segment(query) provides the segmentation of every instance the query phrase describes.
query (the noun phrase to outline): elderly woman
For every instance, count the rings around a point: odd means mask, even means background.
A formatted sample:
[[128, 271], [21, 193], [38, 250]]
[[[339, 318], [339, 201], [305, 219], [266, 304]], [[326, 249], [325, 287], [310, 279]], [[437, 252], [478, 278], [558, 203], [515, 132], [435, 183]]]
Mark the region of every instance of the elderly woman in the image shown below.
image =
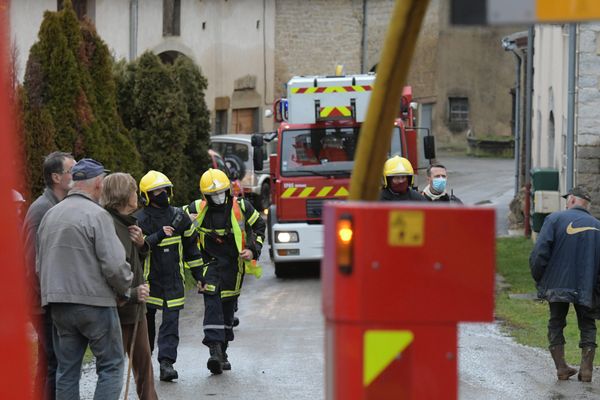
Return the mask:
[[[155, 390], [147, 323], [145, 315], [146, 308], [145, 303], [149, 293], [148, 285], [144, 283], [143, 268], [143, 261], [148, 249], [141, 230], [136, 223], [136, 219], [131, 215], [138, 209], [137, 198], [137, 185], [135, 179], [128, 173], [114, 173], [104, 179], [100, 203], [113, 217], [116, 232], [125, 249], [128, 261], [134, 274], [132, 285], [129, 296], [125, 298], [118, 310], [121, 324], [124, 349], [128, 353], [136, 382], [137, 393], [140, 400], [149, 400], [158, 398]], [[134, 338], [134, 332], [137, 323], [137, 331]], [[133, 343], [133, 357], [131, 357], [132, 345]]]

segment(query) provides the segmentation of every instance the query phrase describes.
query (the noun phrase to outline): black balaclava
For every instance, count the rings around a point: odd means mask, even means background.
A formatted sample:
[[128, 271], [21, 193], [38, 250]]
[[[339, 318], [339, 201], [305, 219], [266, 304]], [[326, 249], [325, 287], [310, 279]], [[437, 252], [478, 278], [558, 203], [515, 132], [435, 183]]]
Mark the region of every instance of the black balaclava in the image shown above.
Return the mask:
[[169, 197], [168, 192], [164, 191], [159, 194], [155, 195], [151, 192], [150, 191], [149, 196], [150, 202], [154, 204], [160, 208], [165, 208], [169, 206]]

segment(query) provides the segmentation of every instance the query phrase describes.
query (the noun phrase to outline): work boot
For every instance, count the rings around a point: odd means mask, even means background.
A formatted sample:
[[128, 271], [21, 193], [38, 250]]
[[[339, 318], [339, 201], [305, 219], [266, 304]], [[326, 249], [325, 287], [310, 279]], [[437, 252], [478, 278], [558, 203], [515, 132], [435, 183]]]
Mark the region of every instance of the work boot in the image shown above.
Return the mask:
[[595, 347], [588, 347], [586, 348], [582, 348], [582, 355], [579, 373], [578, 376], [578, 380], [584, 382], [591, 382], [592, 378], [593, 367], [593, 363], [595, 354]]
[[576, 369], [569, 367], [565, 360], [564, 355], [564, 345], [556, 345], [549, 348], [557, 370], [557, 376], [559, 380], [568, 380], [572, 376], [577, 373]]
[[207, 362], [207, 368], [214, 374], [221, 374], [223, 370], [223, 355], [221, 345], [221, 343], [217, 342], [213, 342], [208, 345], [209, 349], [210, 356]]
[[177, 371], [173, 368], [173, 364], [171, 361], [167, 360], [163, 360], [161, 361], [160, 362], [160, 380], [163, 381], [167, 381], [169, 382], [175, 380], [173, 379], [178, 379], [178, 375]]
[[232, 326], [235, 327], [237, 327], [239, 325], [240, 321], [238, 317], [234, 317], [232, 322]]
[[222, 343], [221, 346], [223, 358], [222, 367], [223, 370], [227, 370], [227, 371], [231, 370], [231, 365], [229, 361], [228, 360], [228, 356], [226, 352], [228, 345], [227, 343]]

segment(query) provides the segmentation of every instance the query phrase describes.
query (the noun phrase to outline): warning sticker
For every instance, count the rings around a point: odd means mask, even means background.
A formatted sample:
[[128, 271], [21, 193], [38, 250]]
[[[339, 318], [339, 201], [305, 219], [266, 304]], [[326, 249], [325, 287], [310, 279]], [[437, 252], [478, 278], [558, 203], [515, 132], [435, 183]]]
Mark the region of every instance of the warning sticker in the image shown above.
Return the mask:
[[391, 246], [403, 246], [412, 247], [423, 246], [424, 240], [424, 212], [420, 211], [390, 211], [389, 215], [388, 236], [388, 244]]

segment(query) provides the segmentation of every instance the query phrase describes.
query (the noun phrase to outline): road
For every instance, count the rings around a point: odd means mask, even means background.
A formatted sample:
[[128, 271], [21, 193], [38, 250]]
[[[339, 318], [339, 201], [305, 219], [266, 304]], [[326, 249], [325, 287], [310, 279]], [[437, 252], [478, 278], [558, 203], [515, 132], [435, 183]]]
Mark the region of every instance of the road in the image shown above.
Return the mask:
[[[181, 315], [181, 338], [177, 363], [180, 379], [175, 383], [156, 382], [159, 398], [176, 400], [209, 398], [226, 400], [283, 399], [305, 400], [324, 399], [324, 321], [321, 311], [321, 284], [316, 267], [292, 278], [278, 280], [264, 250], [261, 262], [264, 266], [265, 275], [260, 281], [249, 276], [245, 284], [238, 314], [242, 324], [235, 330], [236, 338], [229, 350], [232, 371], [213, 377], [206, 368], [207, 350], [202, 344], [202, 297], [193, 292], [188, 293], [185, 308]], [[521, 346], [502, 333], [499, 323], [483, 324], [462, 324], [459, 329], [459, 399], [464, 400], [497, 399], [591, 399], [600, 397], [600, 384], [583, 384], [572, 379], [566, 382], [557, 382], [551, 358], [547, 351]], [[496, 230], [498, 235], [505, 235], [507, 206], [514, 193], [513, 180], [514, 163], [510, 160], [482, 159], [459, 157], [439, 158], [449, 169], [449, 185], [466, 204], [484, 203], [495, 207], [498, 213]], [[91, 399], [95, 382], [95, 371], [92, 364], [85, 368], [82, 379], [82, 399]], [[158, 379], [158, 363], [154, 359], [155, 375]], [[131, 392], [129, 398], [137, 398]]]

